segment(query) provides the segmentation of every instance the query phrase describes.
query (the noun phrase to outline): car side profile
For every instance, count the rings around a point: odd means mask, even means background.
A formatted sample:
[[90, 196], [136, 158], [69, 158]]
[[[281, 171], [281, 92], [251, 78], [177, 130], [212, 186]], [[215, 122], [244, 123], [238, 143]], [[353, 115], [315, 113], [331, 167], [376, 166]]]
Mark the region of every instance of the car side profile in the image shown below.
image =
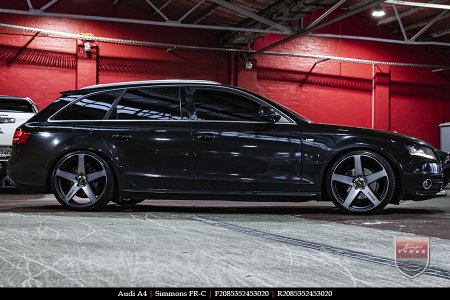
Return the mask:
[[8, 162], [8, 174], [17, 186], [24, 190], [53, 194], [65, 208], [77, 210], [101, 210], [111, 201], [121, 204], [133, 204], [149, 198], [195, 199], [202, 198], [214, 199], [306, 201], [311, 200], [330, 200], [345, 213], [364, 214], [376, 213], [389, 203], [399, 203], [400, 199], [423, 200], [444, 195], [442, 167], [432, 146], [420, 140], [395, 133], [358, 128], [313, 123], [275, 102], [240, 88], [220, 85], [214, 82], [169, 80], [120, 83], [90, 86], [80, 90], [63, 92], [59, 98], [16, 130], [11, 158]]

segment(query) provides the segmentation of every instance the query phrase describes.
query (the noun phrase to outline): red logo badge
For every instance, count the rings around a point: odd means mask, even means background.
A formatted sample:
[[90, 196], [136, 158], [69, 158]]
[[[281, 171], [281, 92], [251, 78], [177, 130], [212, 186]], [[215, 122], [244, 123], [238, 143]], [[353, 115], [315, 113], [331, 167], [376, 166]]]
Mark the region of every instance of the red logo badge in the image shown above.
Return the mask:
[[403, 274], [409, 278], [413, 278], [419, 275], [424, 272], [427, 268], [429, 264], [429, 238], [421, 237], [396, 237], [395, 242], [395, 261], [397, 269]]

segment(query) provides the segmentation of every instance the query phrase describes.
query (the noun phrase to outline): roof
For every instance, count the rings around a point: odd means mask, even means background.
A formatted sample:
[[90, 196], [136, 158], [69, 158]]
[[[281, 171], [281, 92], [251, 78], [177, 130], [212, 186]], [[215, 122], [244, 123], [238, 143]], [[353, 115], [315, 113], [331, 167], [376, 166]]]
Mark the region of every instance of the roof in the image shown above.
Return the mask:
[[25, 100], [31, 102], [32, 102], [30, 98], [26, 97], [10, 96], [4, 95], [0, 95], [0, 100], [4, 99], [13, 100]]
[[173, 79], [175, 80], [157, 80], [139, 81], [125, 82], [121, 82], [105, 84], [100, 84], [88, 86], [81, 88], [81, 90], [96, 89], [114, 88], [121, 87], [140, 86], [144, 85], [165, 84], [201, 84], [216, 85], [220, 85], [220, 83], [212, 81], [202, 80], [177, 80]]

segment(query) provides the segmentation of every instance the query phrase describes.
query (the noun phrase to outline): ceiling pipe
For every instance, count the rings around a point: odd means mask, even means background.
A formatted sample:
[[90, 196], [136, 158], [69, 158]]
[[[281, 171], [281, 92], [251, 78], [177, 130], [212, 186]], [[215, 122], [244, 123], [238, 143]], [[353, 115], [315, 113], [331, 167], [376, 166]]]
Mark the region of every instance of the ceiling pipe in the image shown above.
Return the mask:
[[[364, 64], [369, 65], [384, 65], [402, 67], [412, 67], [438, 69], [446, 69], [450, 68], [448, 65], [421, 64], [397, 62], [378, 61], [344, 57], [332, 56], [317, 55], [305, 53], [279, 52], [265, 51], [259, 54], [262, 55], [281, 56], [302, 58], [320, 60], [327, 60], [340, 62]], [[89, 40], [93, 41], [118, 44], [126, 45], [147, 47], [165, 49], [174, 49], [191, 50], [215, 52], [242, 53], [253, 54], [257, 51], [253, 50], [247, 50], [235, 48], [228, 48], [210, 47], [187, 45], [142, 41], [103, 37], [89, 36]], [[0, 23], [0, 28], [42, 34], [55, 37], [71, 39], [84, 39], [87, 37], [82, 35], [50, 30], [28, 27], [16, 25]]]

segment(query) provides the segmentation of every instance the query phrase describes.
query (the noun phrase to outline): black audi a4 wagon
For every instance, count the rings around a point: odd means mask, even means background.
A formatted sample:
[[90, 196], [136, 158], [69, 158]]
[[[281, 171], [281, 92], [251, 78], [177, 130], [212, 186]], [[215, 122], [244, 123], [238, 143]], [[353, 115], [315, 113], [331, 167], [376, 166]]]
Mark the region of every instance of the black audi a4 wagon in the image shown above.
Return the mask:
[[9, 177], [20, 189], [53, 194], [64, 207], [76, 210], [98, 210], [105, 207], [110, 201], [122, 204], [134, 204], [150, 198], [193, 199], [199, 198], [240, 200], [257, 199], [275, 201], [331, 200], [338, 208], [347, 213], [366, 214], [378, 212], [389, 203], [397, 203], [401, 200], [422, 200], [445, 195], [442, 167], [432, 146], [420, 140], [395, 133], [366, 129], [313, 123], [275, 102], [243, 89], [206, 81], [165, 80], [121, 83], [90, 86], [79, 90], [63, 92], [59, 98], [18, 128], [14, 135], [12, 154], [7, 166]]

